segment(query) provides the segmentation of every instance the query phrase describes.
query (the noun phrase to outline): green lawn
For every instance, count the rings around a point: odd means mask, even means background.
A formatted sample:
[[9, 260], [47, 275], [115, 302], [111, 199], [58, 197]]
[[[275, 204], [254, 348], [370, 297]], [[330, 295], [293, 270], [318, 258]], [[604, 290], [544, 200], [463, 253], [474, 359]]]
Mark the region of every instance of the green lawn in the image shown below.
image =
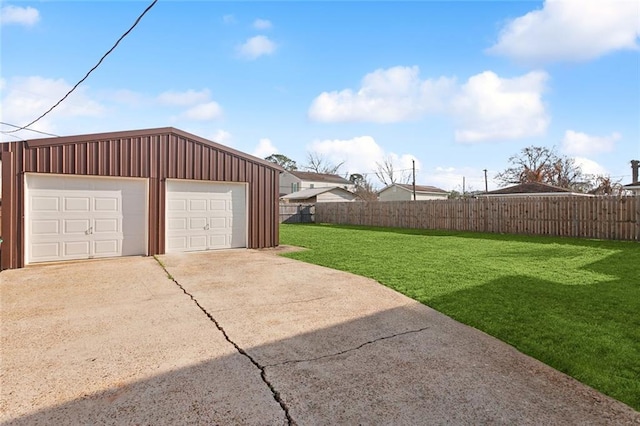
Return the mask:
[[455, 232], [323, 225], [283, 225], [281, 229], [281, 243], [311, 249], [284, 255], [292, 258], [370, 277], [457, 320], [489, 333], [526, 353], [627, 404], [640, 411], [640, 244], [636, 243]]

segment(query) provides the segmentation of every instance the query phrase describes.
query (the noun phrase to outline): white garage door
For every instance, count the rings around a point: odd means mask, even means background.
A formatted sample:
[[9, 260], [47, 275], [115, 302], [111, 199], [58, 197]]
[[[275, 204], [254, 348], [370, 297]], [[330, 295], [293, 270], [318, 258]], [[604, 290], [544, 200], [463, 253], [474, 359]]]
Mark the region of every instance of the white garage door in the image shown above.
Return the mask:
[[246, 185], [241, 183], [212, 182], [187, 180], [167, 180], [166, 207], [166, 253], [246, 247], [247, 222], [246, 205]]
[[26, 173], [26, 198], [27, 202], [25, 223], [27, 263], [147, 254], [147, 183], [146, 179], [120, 178], [109, 178], [63, 175], [54, 175]]

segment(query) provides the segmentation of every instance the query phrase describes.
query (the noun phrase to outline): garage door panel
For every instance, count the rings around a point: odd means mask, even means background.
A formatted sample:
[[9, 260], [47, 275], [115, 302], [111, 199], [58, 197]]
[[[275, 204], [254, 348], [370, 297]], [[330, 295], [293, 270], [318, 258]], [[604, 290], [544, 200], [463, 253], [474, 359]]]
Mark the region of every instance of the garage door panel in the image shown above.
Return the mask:
[[210, 226], [211, 230], [213, 230], [222, 229], [226, 231], [228, 227], [228, 223], [227, 218], [224, 217], [220, 218], [216, 217], [212, 217], [211, 219], [210, 217]]
[[85, 176], [64, 176], [27, 173], [26, 179], [28, 226], [26, 238], [27, 242], [26, 263], [74, 259], [146, 254], [147, 248], [147, 185], [144, 179], [116, 178], [101, 178]]
[[186, 211], [187, 209], [187, 200], [185, 199], [171, 199], [167, 201], [167, 209], [170, 211]]
[[71, 212], [89, 212], [90, 210], [91, 201], [89, 197], [73, 197], [67, 196], [63, 198], [64, 202], [64, 210]]
[[55, 197], [34, 197], [32, 200], [31, 207], [33, 211], [40, 212], [59, 212], [59, 199], [56, 195]]
[[170, 252], [171, 251], [182, 251], [186, 250], [187, 246], [187, 236], [182, 236], [180, 237], [171, 237], [167, 238], [166, 243], [166, 251]]
[[189, 218], [189, 230], [199, 231], [201, 230], [205, 230], [207, 226], [208, 222], [207, 218], [205, 217], [193, 217]]
[[91, 241], [62, 241], [63, 249], [63, 257], [70, 257], [75, 258], [82, 257], [87, 258], [91, 256], [91, 250], [90, 252], [91, 245]]
[[196, 235], [194, 236], [190, 236], [189, 239], [189, 247], [195, 250], [206, 250], [207, 248], [207, 236], [205, 235]]
[[188, 229], [188, 218], [181, 217], [183, 218], [172, 218], [167, 220], [167, 227], [169, 231], [186, 230]]
[[109, 256], [118, 256], [120, 251], [119, 248], [119, 241], [114, 239], [109, 240], [93, 241], [94, 246], [93, 250], [96, 256], [104, 257]]
[[96, 219], [94, 223], [94, 227], [93, 232], [98, 233], [118, 233], [120, 230], [119, 222], [120, 222], [119, 218], [113, 218], [111, 219]]
[[189, 210], [192, 212], [205, 212], [207, 209], [207, 200], [203, 199], [193, 199], [189, 200]]
[[100, 212], [120, 212], [119, 200], [117, 198], [109, 197], [110, 198], [102, 197], [95, 197], [94, 200], [94, 210]]
[[[245, 185], [214, 182], [169, 180], [167, 183], [166, 252], [189, 251], [242, 247], [246, 247], [246, 214], [244, 210], [246, 193]], [[234, 220], [242, 226], [233, 227]], [[186, 229], [182, 226], [185, 220], [188, 226]], [[235, 206], [242, 206], [236, 210]]]
[[61, 252], [61, 244], [57, 242], [50, 242], [46, 243], [33, 244], [32, 248], [32, 256], [37, 259], [42, 259], [41, 261], [53, 260], [59, 257]]
[[212, 211], [226, 211], [227, 209], [227, 205], [226, 200], [210, 200], [209, 205], [210, 205], [209, 209]]
[[228, 248], [228, 243], [227, 236], [226, 234], [223, 234], [219, 235], [210, 235], [209, 238], [209, 246], [211, 249], [222, 248]]
[[37, 220], [31, 222], [32, 231], [34, 235], [48, 235], [55, 236], [59, 234], [60, 230], [59, 221], [54, 219], [49, 220]]
[[64, 229], [64, 235], [77, 234], [85, 234], [89, 232], [90, 226], [90, 219], [63, 219]]

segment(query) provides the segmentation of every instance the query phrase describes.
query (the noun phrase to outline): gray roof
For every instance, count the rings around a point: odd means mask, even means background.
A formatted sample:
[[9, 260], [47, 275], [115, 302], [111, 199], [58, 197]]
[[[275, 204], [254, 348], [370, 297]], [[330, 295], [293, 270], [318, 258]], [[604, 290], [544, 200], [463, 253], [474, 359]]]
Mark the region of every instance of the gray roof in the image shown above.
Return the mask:
[[[433, 186], [423, 185], [415, 185], [416, 193], [430, 193], [447, 194], [448, 192], [442, 189]], [[382, 192], [391, 187], [396, 186], [409, 191], [413, 191], [413, 184], [405, 184], [395, 183], [384, 188], [378, 192]]]
[[310, 172], [298, 171], [289, 171], [287, 172], [297, 177], [302, 180], [308, 181], [323, 182], [333, 183], [348, 184], [352, 182], [338, 175], [332, 174]]
[[544, 183], [538, 182], [528, 182], [520, 184], [487, 192], [486, 194], [528, 194], [553, 193], [571, 193], [571, 190]]
[[318, 195], [327, 192], [333, 191], [335, 190], [344, 192], [355, 195], [351, 191], [338, 187], [325, 187], [321, 188], [316, 188], [306, 189], [299, 191], [280, 197], [280, 198], [285, 199], [307, 199]]

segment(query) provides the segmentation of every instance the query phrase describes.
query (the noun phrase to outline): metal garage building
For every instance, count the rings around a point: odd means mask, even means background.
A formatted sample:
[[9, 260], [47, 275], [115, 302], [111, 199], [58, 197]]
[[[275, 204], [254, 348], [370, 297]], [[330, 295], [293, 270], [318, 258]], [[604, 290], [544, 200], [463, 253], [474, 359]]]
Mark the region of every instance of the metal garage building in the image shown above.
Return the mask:
[[31, 140], [0, 144], [2, 159], [2, 224], [1, 269], [19, 268], [31, 263], [66, 260], [244, 247], [253, 248], [278, 246], [278, 183], [280, 168], [276, 165], [174, 128], [154, 129]]

